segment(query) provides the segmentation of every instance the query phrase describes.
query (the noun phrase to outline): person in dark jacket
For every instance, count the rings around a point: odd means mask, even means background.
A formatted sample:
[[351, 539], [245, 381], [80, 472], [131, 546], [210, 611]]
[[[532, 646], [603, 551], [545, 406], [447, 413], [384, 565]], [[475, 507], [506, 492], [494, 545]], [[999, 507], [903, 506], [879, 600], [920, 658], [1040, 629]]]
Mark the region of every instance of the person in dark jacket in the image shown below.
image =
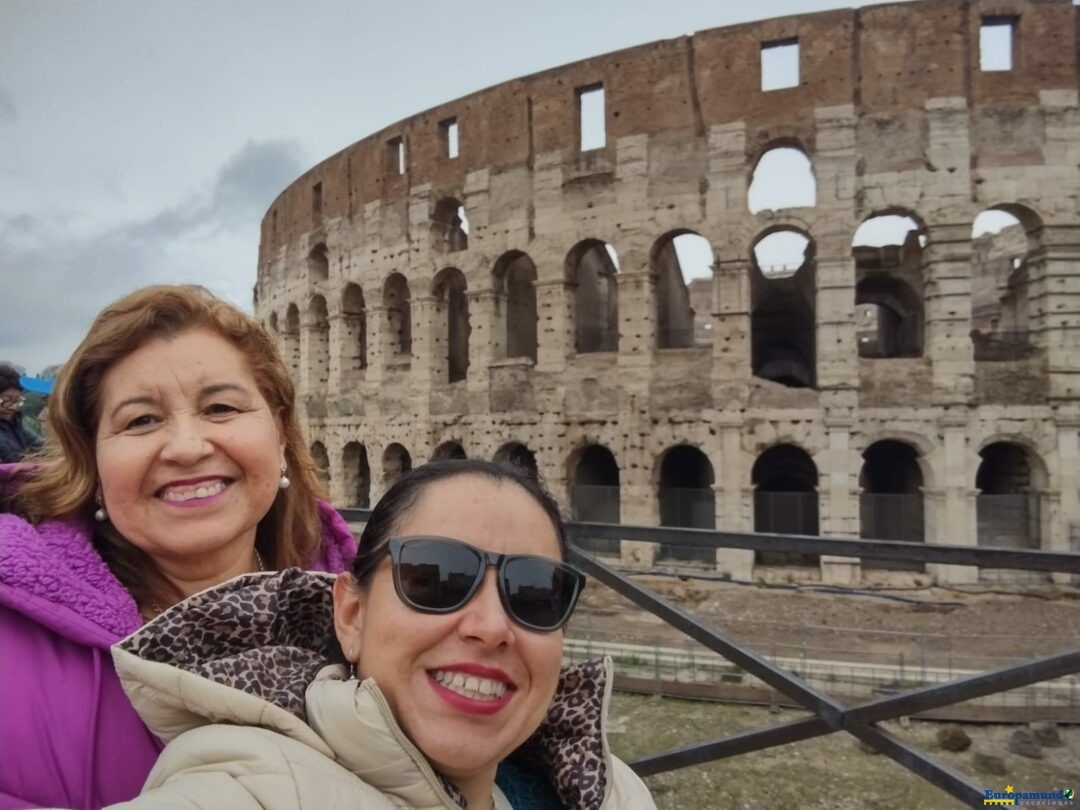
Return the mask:
[[36, 450], [42, 446], [43, 442], [42, 438], [23, 426], [21, 408], [25, 401], [19, 375], [15, 369], [6, 365], [0, 365], [0, 463], [10, 463], [18, 461], [25, 455]]

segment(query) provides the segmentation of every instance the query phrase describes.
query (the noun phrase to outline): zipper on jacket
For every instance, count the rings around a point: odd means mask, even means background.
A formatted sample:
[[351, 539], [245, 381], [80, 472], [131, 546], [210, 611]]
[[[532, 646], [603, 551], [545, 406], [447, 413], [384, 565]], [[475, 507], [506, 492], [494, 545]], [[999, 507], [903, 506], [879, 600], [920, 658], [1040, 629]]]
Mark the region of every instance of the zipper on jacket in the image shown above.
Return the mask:
[[367, 679], [362, 685], [373, 697], [389, 729], [397, 741], [415, 762], [424, 777], [434, 789], [438, 798], [448, 807], [460, 809], [461, 807], [447, 792], [440, 778], [420, 751], [404, 733], [400, 728], [385, 697], [373, 679]]

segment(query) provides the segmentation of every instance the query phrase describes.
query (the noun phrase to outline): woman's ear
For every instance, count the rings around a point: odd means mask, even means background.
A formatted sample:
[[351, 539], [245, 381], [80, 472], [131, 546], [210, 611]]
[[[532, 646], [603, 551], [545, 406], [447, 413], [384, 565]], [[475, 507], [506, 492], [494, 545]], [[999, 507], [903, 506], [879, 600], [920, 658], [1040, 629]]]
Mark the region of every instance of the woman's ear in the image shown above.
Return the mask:
[[338, 575], [333, 587], [334, 617], [335, 632], [341, 648], [351, 663], [356, 665], [359, 655], [363, 630], [365, 594], [348, 571]]

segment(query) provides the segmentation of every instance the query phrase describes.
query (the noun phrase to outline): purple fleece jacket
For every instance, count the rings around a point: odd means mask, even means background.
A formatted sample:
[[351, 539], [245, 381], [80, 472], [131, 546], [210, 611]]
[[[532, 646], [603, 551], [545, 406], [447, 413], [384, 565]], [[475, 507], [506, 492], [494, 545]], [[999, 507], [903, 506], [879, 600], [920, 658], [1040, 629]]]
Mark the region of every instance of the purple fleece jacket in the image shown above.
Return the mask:
[[[15, 810], [30, 807], [97, 808], [136, 797], [163, 745], [146, 729], [126, 698], [112, 665], [109, 647], [143, 625], [135, 601], [108, 569], [91, 544], [89, 524], [78, 520], [57, 520], [34, 526], [11, 514], [0, 514], [0, 810]], [[324, 545], [322, 557], [311, 569], [334, 572], [343, 571], [355, 552], [355, 542], [345, 522], [329, 504], [320, 502]], [[12, 480], [12, 468], [0, 464], [0, 493]]]

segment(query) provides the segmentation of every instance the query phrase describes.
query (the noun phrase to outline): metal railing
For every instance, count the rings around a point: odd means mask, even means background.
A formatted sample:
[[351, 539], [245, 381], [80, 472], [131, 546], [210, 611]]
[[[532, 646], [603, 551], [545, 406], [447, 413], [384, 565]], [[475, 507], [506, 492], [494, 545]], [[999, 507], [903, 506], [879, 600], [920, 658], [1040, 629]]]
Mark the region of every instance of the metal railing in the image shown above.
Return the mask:
[[[1080, 575], [1080, 553], [930, 544], [875, 540], [588, 523], [569, 523], [570, 561], [589, 575], [811, 712], [813, 716], [732, 734], [632, 761], [631, 766], [642, 777], [843, 731], [848, 733], [969, 806], [983, 807], [983, 790], [968, 777], [880, 727], [878, 723], [1080, 673], [1080, 649], [1007, 666], [941, 683], [936, 683], [849, 705], [845, 704], [747, 646], [712, 627], [584, 551], [579, 544], [581, 537], [612, 541], [631, 540], [713, 549], [728, 548], [791, 553], [807, 553], [871, 559], [1061, 573]], [[341, 510], [349, 520], [365, 520], [368, 510]]]
[[[1080, 649], [957, 679], [947, 683], [929, 685], [848, 706], [744, 645], [732, 639], [586, 553], [571, 542], [571, 560], [586, 573], [812, 712], [814, 716], [738, 733], [646, 757], [630, 764], [639, 775], [646, 776], [837, 732], [845, 731], [971, 807], [982, 807], [983, 791], [974, 781], [877, 725], [882, 722], [1080, 672]], [[582, 535], [709, 547], [809, 553], [877, 559], [1080, 574], [1080, 554], [882, 541], [597, 524], [573, 524], [569, 527], [572, 542]]]

